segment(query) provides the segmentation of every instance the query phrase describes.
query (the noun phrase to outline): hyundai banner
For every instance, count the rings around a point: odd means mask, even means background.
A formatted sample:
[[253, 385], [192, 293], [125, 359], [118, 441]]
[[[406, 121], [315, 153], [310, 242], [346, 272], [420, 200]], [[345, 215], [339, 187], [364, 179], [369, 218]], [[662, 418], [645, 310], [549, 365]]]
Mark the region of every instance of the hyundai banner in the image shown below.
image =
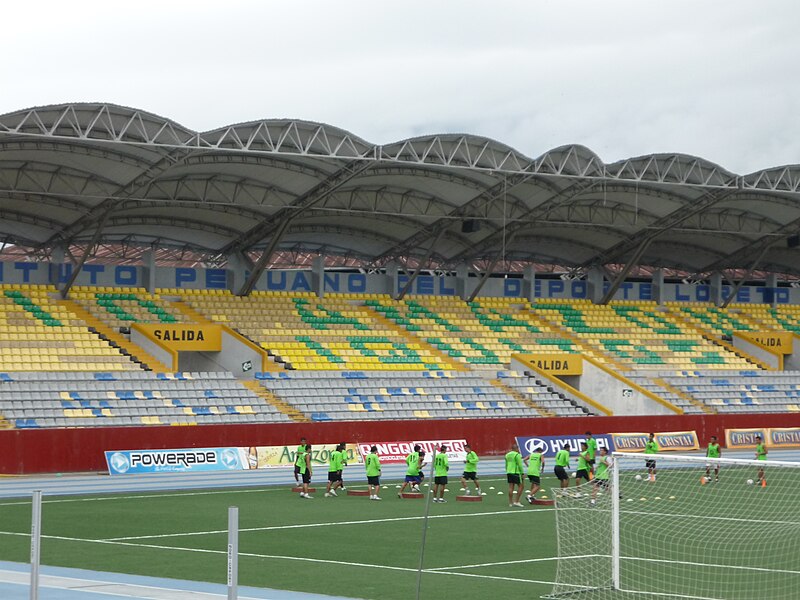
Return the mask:
[[[520, 453], [525, 457], [529, 456], [533, 451], [543, 452], [546, 457], [553, 457], [560, 449], [565, 448], [572, 454], [576, 454], [580, 452], [580, 444], [587, 439], [585, 434], [578, 435], [546, 436], [518, 436], [516, 439], [520, 449]], [[602, 448], [606, 448], [610, 452], [614, 451], [611, 436], [606, 434], [600, 434], [592, 437], [597, 441], [598, 450]]]

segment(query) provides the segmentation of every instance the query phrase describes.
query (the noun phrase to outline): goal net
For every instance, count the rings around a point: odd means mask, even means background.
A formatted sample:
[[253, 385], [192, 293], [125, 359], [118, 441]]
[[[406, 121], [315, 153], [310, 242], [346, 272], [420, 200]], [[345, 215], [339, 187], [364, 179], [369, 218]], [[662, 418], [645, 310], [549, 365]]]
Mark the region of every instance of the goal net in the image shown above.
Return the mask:
[[[609, 485], [605, 488], [590, 482], [566, 490], [555, 489], [558, 550], [556, 585], [548, 598], [573, 598], [577, 600], [681, 598], [707, 600], [800, 599], [800, 463], [720, 459], [668, 455], [614, 454]], [[656, 479], [651, 482], [645, 461], [656, 458]]]

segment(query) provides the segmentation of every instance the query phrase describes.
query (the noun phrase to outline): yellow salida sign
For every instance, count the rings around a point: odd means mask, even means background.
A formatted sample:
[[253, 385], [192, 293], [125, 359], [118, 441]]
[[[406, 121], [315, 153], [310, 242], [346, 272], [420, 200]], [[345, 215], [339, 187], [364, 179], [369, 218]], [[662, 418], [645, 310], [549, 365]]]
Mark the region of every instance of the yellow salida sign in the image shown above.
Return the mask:
[[174, 351], [221, 351], [222, 345], [221, 326], [191, 323], [175, 323], [173, 324], [133, 324], [132, 328], [138, 331], [159, 345]]
[[740, 331], [736, 333], [745, 339], [774, 353], [786, 355], [792, 353], [793, 343], [792, 333], [788, 332], [777, 331], [759, 332], [744, 332]]
[[512, 356], [524, 363], [527, 363], [551, 375], [561, 376], [570, 375], [581, 375], [583, 372], [583, 363], [582, 358], [579, 354], [561, 353], [555, 354], [522, 354]]

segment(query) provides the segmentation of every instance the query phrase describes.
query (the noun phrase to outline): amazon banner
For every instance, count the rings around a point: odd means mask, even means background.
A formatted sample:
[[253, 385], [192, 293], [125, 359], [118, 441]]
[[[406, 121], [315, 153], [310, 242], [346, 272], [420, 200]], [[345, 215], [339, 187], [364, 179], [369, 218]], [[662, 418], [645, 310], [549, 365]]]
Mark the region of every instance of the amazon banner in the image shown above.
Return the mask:
[[[580, 444], [586, 440], [586, 436], [582, 434], [580, 435], [546, 436], [517, 436], [516, 439], [523, 457], [529, 456], [534, 451], [543, 452], [546, 457], [554, 457], [557, 452], [565, 447], [572, 455], [577, 455], [580, 451]], [[598, 450], [605, 447], [609, 452], [613, 452], [613, 443], [612, 436], [608, 434], [602, 434], [593, 436], [597, 441]]]
[[[250, 469], [263, 469], [287, 467], [293, 467], [296, 457], [297, 446], [255, 446], [240, 449], [244, 455], [243, 464]], [[336, 444], [312, 444], [311, 461], [313, 467], [323, 466], [327, 469], [331, 454], [336, 448]], [[347, 444], [345, 451], [346, 457], [345, 461], [349, 464], [361, 463], [362, 459], [355, 444]]]
[[177, 323], [171, 324], [133, 324], [132, 329], [140, 333], [158, 345], [172, 351], [180, 352], [187, 351], [219, 352], [222, 348], [221, 326], [217, 325]]
[[[655, 432], [655, 440], [659, 446], [659, 451], [691, 451], [699, 449], [699, 441], [696, 431], [679, 431], [677, 432]], [[649, 437], [649, 433], [611, 433], [613, 439], [614, 451], [619, 452], [643, 452]]]

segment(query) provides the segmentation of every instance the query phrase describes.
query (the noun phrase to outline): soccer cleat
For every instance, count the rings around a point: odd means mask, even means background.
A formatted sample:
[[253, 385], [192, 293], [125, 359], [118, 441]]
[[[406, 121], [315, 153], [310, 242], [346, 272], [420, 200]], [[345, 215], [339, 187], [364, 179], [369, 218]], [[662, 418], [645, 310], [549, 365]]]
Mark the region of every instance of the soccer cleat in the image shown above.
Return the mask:
[[596, 502], [593, 498], [590, 502], [591, 506], [595, 506], [596, 504]]
[[335, 490], [332, 489], [330, 492], [330, 494], [331, 496], [336, 497], [337, 495], [335, 491]]
[[438, 502], [441, 503], [447, 503], [447, 500], [443, 498], [439, 498]]
[[371, 498], [373, 500], [380, 501], [381, 499], [380, 497], [376, 495]]
[[469, 496], [470, 494], [470, 493], [469, 489], [463, 489], [464, 493], [465, 496]]
[[514, 502], [512, 506], [514, 507], [518, 507], [522, 508], [525, 506], [519, 502]]
[[402, 493], [399, 493], [398, 491], [397, 497], [401, 499], [402, 499]]
[[343, 485], [339, 488], [343, 491], [346, 491], [347, 488]]

